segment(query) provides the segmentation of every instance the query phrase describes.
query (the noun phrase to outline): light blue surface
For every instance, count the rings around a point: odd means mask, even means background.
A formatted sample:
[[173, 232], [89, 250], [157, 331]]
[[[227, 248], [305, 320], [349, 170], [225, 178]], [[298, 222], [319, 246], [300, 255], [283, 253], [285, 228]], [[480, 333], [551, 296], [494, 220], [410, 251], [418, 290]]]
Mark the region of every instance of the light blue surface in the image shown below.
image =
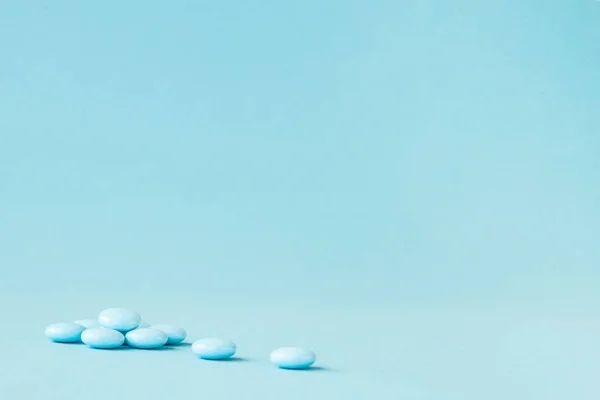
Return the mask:
[[[188, 397], [197, 393], [200, 378], [205, 398], [277, 400], [285, 390], [289, 399], [596, 400], [600, 397], [600, 197], [600, 3], [594, 0], [466, 1], [391, 0], [187, 1], [39, 1], [3, 0], [0, 6], [0, 301], [5, 347], [0, 358], [0, 399], [74, 399], [84, 392], [89, 400], [111, 398], [117, 392], [127, 398]], [[188, 329], [189, 341], [211, 336], [232, 338], [238, 346], [237, 362], [200, 362], [184, 344], [165, 351], [92, 351], [85, 346], [49, 344], [42, 334], [47, 324], [90, 316], [113, 304], [139, 311], [148, 322], [165, 321]], [[319, 358], [313, 371], [282, 371], [268, 361], [271, 350], [286, 344], [314, 349]]]
[[121, 347], [125, 340], [124, 335], [119, 331], [109, 328], [100, 327], [94, 328], [87, 329], [82, 333], [81, 338], [82, 342], [92, 348], [101, 349], [112, 349]]
[[56, 323], [48, 326], [45, 330], [45, 336], [52, 340], [56, 342], [63, 343], [76, 342], [80, 340], [82, 332], [85, 330], [85, 327], [79, 324], [75, 323]]
[[[308, 349], [293, 347], [282, 347], [271, 352], [270, 359], [274, 364], [281, 368], [288, 369], [305, 369], [314, 364], [316, 360], [316, 356], [314, 352]], [[350, 348], [349, 351], [353, 351]]]
[[228, 359], [236, 353], [237, 347], [235, 343], [229, 339], [211, 338], [203, 338], [193, 342], [192, 347], [192, 352], [203, 359], [210, 360], [221, 360]]
[[152, 328], [160, 330], [167, 334], [168, 338], [167, 344], [178, 344], [185, 340], [187, 333], [185, 329], [176, 327], [166, 324], [157, 324], [152, 326]]

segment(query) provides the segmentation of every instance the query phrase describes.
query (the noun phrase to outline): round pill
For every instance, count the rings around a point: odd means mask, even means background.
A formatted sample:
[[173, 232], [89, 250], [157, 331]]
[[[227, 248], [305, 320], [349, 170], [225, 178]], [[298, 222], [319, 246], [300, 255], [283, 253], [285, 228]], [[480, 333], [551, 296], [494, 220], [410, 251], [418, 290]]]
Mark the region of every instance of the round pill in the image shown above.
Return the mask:
[[101, 326], [99, 322], [97, 320], [91, 319], [81, 319], [83, 320], [78, 320], [74, 322], [76, 323], [83, 326], [87, 329], [100, 327]]
[[316, 360], [316, 356], [314, 352], [307, 349], [296, 347], [282, 347], [273, 351], [270, 355], [270, 361], [280, 368], [287, 369], [304, 369], [310, 367]]
[[63, 343], [67, 343], [80, 341], [82, 332], [85, 330], [85, 327], [79, 324], [75, 323], [56, 323], [48, 326], [45, 330], [45, 335], [50, 339], [55, 342]]
[[138, 313], [122, 308], [110, 308], [101, 312], [98, 318], [98, 321], [102, 327], [114, 329], [124, 333], [132, 330], [138, 327], [141, 321], [141, 317]]
[[186, 338], [187, 334], [186, 330], [182, 328], [178, 328], [170, 325], [164, 324], [159, 324], [151, 326], [152, 328], [160, 330], [167, 334], [168, 338], [167, 344], [169, 345], [176, 344], [180, 343]]
[[124, 337], [122, 333], [113, 329], [102, 327], [91, 328], [84, 331], [81, 336], [82, 342], [93, 348], [104, 349], [109, 349], [119, 347], [124, 344]]
[[168, 340], [167, 334], [160, 330], [152, 328], [142, 328], [129, 331], [125, 336], [125, 340], [128, 345], [132, 347], [143, 349], [151, 349], [160, 347], [166, 344]]
[[200, 358], [210, 360], [220, 360], [229, 358], [234, 355], [238, 347], [230, 340], [215, 338], [206, 338], [195, 341], [192, 345], [192, 352], [199, 356]]

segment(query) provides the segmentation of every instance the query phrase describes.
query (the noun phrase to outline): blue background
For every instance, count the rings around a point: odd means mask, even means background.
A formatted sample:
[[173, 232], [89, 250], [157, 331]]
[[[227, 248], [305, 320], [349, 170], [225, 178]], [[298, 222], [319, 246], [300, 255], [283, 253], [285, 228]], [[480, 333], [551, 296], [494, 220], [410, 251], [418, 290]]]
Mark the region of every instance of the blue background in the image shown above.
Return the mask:
[[[320, 0], [254, 1], [0, 1], [0, 298], [4, 346], [0, 359], [0, 399], [145, 398], [211, 396], [216, 399], [441, 399], [446, 400], [597, 399], [600, 395], [600, 92], [600, 3], [593, 0], [467, 1]], [[129, 351], [105, 352], [48, 343], [42, 333], [46, 324], [96, 316], [101, 309], [117, 306], [135, 308], [149, 323], [168, 322], [188, 328], [190, 339], [220, 335], [236, 340], [243, 361], [216, 364], [195, 359], [187, 347], [157, 352]], [[277, 370], [267, 361], [269, 351], [281, 345], [304, 345], [317, 351], [319, 369], [296, 373]]]

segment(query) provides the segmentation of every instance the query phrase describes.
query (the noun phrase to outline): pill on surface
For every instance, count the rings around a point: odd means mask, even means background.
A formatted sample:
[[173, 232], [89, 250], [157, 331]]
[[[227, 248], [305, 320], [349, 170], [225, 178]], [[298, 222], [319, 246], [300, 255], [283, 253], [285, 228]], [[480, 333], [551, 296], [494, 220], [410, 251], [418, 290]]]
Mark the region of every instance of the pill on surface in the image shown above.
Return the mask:
[[45, 335], [50, 339], [55, 342], [64, 343], [69, 343], [76, 342], [80, 341], [82, 333], [85, 329], [85, 327], [79, 324], [75, 323], [56, 323], [48, 326], [45, 330]]
[[307, 349], [296, 347], [282, 347], [273, 351], [270, 355], [270, 361], [282, 369], [304, 369], [310, 367], [316, 360], [316, 354], [312, 351]]
[[132, 347], [143, 349], [151, 349], [160, 347], [166, 344], [168, 340], [168, 337], [166, 333], [160, 330], [152, 328], [143, 328], [130, 331], [125, 335], [125, 340], [128, 345]]
[[100, 323], [96, 320], [92, 319], [84, 319], [80, 320], [74, 321], [76, 323], [83, 326], [87, 329], [101, 327]]
[[81, 335], [81, 341], [90, 347], [101, 349], [109, 349], [119, 347], [124, 344], [124, 337], [122, 333], [113, 329], [102, 327], [86, 329]]
[[101, 312], [98, 318], [98, 321], [102, 327], [110, 328], [125, 333], [138, 327], [141, 322], [141, 316], [136, 312], [121, 308], [110, 308]]
[[180, 343], [186, 338], [187, 334], [186, 330], [182, 328], [178, 328], [167, 324], [158, 324], [152, 326], [152, 328], [160, 330], [167, 334], [168, 338], [167, 344], [169, 345], [176, 344]]
[[192, 352], [200, 357], [200, 358], [210, 360], [220, 360], [229, 358], [235, 354], [237, 347], [231, 340], [215, 338], [206, 338], [195, 341], [192, 345]]

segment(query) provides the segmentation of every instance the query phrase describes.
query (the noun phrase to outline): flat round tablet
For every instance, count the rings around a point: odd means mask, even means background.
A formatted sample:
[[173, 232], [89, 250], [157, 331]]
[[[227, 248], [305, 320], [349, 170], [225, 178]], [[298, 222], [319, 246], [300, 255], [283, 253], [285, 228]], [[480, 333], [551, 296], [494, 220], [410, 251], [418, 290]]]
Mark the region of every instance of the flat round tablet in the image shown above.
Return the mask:
[[55, 342], [64, 343], [68, 343], [80, 341], [82, 332], [85, 330], [85, 327], [79, 324], [75, 323], [56, 323], [48, 326], [45, 330], [45, 335], [50, 339]]
[[270, 361], [282, 369], [304, 369], [310, 367], [316, 360], [316, 354], [312, 351], [308, 349], [297, 347], [282, 347], [273, 351], [270, 355]]
[[98, 321], [102, 327], [114, 329], [124, 333], [134, 329], [138, 327], [141, 321], [140, 315], [136, 312], [121, 308], [110, 308], [101, 312], [98, 318]]
[[231, 340], [215, 338], [206, 338], [195, 341], [192, 346], [192, 352], [199, 356], [201, 358], [209, 360], [218, 360], [230, 358], [235, 354], [237, 347]]
[[102, 327], [91, 328], [84, 331], [81, 336], [82, 342], [93, 348], [104, 349], [110, 349], [122, 346], [124, 342], [124, 337], [122, 333], [113, 329]]
[[186, 338], [187, 334], [186, 330], [182, 328], [178, 328], [170, 325], [164, 324], [159, 324], [151, 326], [152, 328], [160, 330], [167, 334], [168, 338], [167, 344], [169, 345], [176, 344], [180, 343]]
[[160, 347], [166, 344], [168, 340], [167, 334], [160, 330], [152, 328], [142, 328], [129, 331], [125, 336], [125, 340], [128, 345], [132, 347], [143, 349], [151, 349]]

